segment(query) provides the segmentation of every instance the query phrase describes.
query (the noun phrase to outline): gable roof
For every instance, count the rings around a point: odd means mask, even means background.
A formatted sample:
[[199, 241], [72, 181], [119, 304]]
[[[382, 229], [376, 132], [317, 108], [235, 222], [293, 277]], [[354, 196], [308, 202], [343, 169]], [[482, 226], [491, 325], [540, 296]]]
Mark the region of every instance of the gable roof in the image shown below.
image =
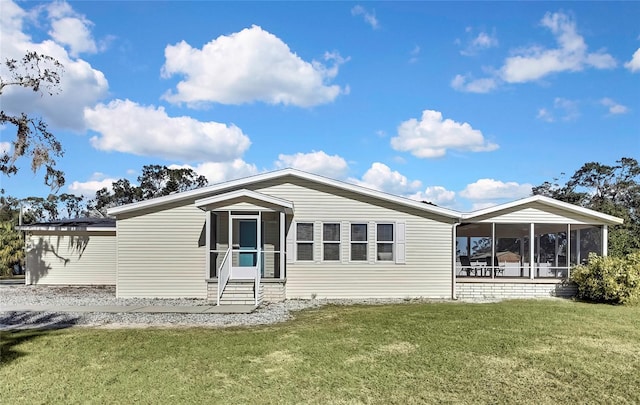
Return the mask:
[[375, 190], [295, 169], [289, 168], [275, 171], [267, 172], [252, 176], [220, 183], [205, 187], [134, 203], [108, 209], [108, 215], [117, 215], [160, 206], [174, 202], [190, 199], [200, 199], [208, 196], [213, 193], [221, 193], [233, 189], [244, 187], [248, 185], [289, 176], [329, 186], [400, 205], [451, 218], [459, 218], [461, 214], [456, 211], [436, 206]]
[[592, 217], [605, 223], [613, 225], [618, 224], [622, 224], [623, 220], [620, 218], [582, 207], [572, 204], [553, 199], [549, 197], [537, 195], [526, 198], [467, 213], [461, 214], [461, 219], [468, 220], [483, 216], [497, 213], [501, 211], [527, 205], [533, 203], [540, 203], [555, 208], [561, 209], [573, 213]]
[[218, 204], [226, 202], [233, 199], [241, 198], [245, 198], [281, 208], [288, 213], [293, 213], [294, 204], [290, 201], [254, 191], [245, 189], [240, 189], [231, 192], [215, 195], [214, 196], [201, 199], [195, 201], [195, 206], [203, 210], [208, 210], [209, 208]]

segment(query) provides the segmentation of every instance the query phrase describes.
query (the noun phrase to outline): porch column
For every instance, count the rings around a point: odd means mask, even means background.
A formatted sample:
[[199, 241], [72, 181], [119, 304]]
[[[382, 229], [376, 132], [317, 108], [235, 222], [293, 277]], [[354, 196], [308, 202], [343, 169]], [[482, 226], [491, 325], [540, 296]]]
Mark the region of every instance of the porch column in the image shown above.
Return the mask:
[[571, 266], [571, 236], [571, 225], [567, 223], [567, 239], [566, 258], [567, 274], [567, 278], [570, 278]]
[[534, 249], [535, 237], [534, 227], [534, 223], [530, 223], [530, 230], [529, 234], [530, 240], [530, 249], [529, 253], [530, 259], [530, 279], [534, 279], [535, 261]]
[[279, 259], [280, 263], [280, 279], [284, 279], [285, 267], [285, 245], [286, 247], [285, 238], [285, 233], [286, 229], [285, 226], [286, 216], [284, 210], [279, 213], [279, 225], [280, 232], [279, 230], [280, 255]]
[[210, 257], [211, 255], [210, 250], [211, 239], [210, 241], [211, 227], [211, 211], [206, 211], [205, 216], [205, 256], [206, 254], [205, 261], [205, 279], [211, 278], [210, 269]]
[[602, 229], [602, 243], [601, 241], [602, 247], [602, 256], [607, 256], [608, 254], [608, 226], [603, 224]]
[[581, 264], [581, 256], [580, 258], [581, 252], [581, 230], [577, 228], [576, 233], [576, 263], [577, 265]]
[[495, 224], [496, 223], [492, 222], [492, 251], [490, 260], [488, 264], [490, 264], [491, 278], [495, 278], [495, 272], [496, 270], [494, 266], [497, 264], [493, 261], [496, 256], [495, 247], [496, 242], [495, 231]]

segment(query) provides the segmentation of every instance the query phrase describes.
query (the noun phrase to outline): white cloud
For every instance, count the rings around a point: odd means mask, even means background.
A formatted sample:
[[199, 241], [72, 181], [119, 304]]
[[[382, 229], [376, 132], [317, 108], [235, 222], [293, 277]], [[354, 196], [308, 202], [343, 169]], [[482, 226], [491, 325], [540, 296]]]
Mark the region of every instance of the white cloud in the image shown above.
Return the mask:
[[12, 144], [9, 142], [0, 142], [0, 154], [7, 154], [11, 151], [12, 147]]
[[[68, 44], [60, 38], [47, 39], [41, 42], [34, 42], [26, 32], [24, 25], [30, 21], [30, 15], [16, 4], [5, 0], [2, 4], [2, 13], [0, 13], [0, 49], [2, 49], [2, 58], [12, 58], [20, 60], [27, 50], [51, 56], [64, 65], [64, 70], [59, 88], [59, 94], [52, 96], [36, 93], [31, 90], [13, 86], [5, 88], [3, 95], [3, 109], [12, 114], [23, 112], [40, 115], [54, 128], [65, 128], [81, 131], [85, 129], [82, 112], [85, 107], [94, 105], [100, 99], [107, 94], [108, 84], [103, 73], [95, 69], [86, 61], [76, 58], [69, 52], [65, 48]], [[56, 3], [61, 10], [55, 16], [72, 8], [66, 3]], [[43, 9], [37, 7], [30, 12], [39, 15]], [[46, 22], [52, 22], [48, 16]]]
[[163, 107], [143, 106], [129, 100], [115, 100], [107, 104], [99, 104], [93, 108], [85, 108], [84, 115], [87, 126], [99, 134], [91, 138], [91, 144], [97, 149], [107, 151], [115, 151], [147, 156], [161, 157], [169, 160], [198, 161], [229, 161], [241, 156], [250, 147], [250, 140], [238, 127], [210, 121], [204, 122], [186, 116], [178, 117], [169, 117]]
[[197, 173], [206, 177], [210, 185], [213, 184], [235, 179], [241, 178], [253, 175], [258, 173], [257, 167], [238, 158], [229, 162], [205, 162], [195, 166], [187, 165], [173, 165], [167, 166], [171, 169], [188, 168], [193, 170]]
[[307, 107], [332, 102], [340, 94], [349, 91], [337, 85], [327, 84], [338, 74], [338, 66], [345, 61], [336, 53], [326, 53], [324, 57], [326, 62], [332, 62], [332, 67], [316, 61], [307, 62], [291, 51], [281, 39], [255, 25], [239, 32], [226, 36], [221, 36], [204, 45], [202, 49], [194, 48], [184, 41], [165, 47], [165, 63], [162, 69], [163, 76], [168, 78], [174, 75], [181, 75], [185, 78], [177, 84], [176, 92], [168, 91], [163, 97], [173, 103], [184, 103], [195, 105], [212, 102], [227, 104], [240, 104], [258, 101], [274, 104], [293, 105]]
[[520, 184], [516, 182], [504, 182], [497, 180], [484, 178], [486, 179], [480, 179], [474, 183], [469, 184], [466, 188], [459, 193], [462, 197], [473, 200], [506, 199], [514, 199], [523, 198], [531, 195], [532, 185], [528, 183]]
[[620, 104], [609, 98], [603, 98], [600, 100], [600, 104], [608, 108], [608, 111], [610, 115], [615, 115], [624, 114], [628, 112], [629, 111], [628, 107], [624, 106], [625, 105]]
[[[551, 31], [557, 43], [557, 48], [548, 48], [538, 45], [520, 48], [512, 51], [512, 56], [507, 57], [500, 69], [492, 71], [489, 77], [477, 79], [472, 79], [467, 75], [456, 75], [450, 84], [454, 89], [464, 92], [486, 93], [496, 89], [501, 83], [523, 83], [538, 80], [553, 73], [581, 71], [586, 68], [609, 69], [616, 67], [617, 63], [614, 57], [604, 51], [589, 52], [583, 37], [578, 33], [575, 21], [569, 16], [561, 12], [547, 13], [541, 21], [541, 26]], [[480, 36], [476, 38], [478, 45], [491, 43], [490, 37]]]
[[455, 197], [455, 192], [447, 189], [441, 186], [429, 186], [422, 191], [409, 195], [408, 197], [415, 200], [420, 201], [426, 201], [430, 202], [439, 206], [450, 206], [454, 203]]
[[558, 48], [548, 49], [538, 46], [530, 47], [517, 51], [515, 55], [506, 59], [501, 71], [501, 78], [508, 83], [520, 83], [537, 80], [549, 74], [567, 71], [580, 71], [587, 67], [592, 67], [598, 69], [608, 69], [616, 66], [616, 61], [612, 56], [602, 51], [591, 53], [587, 52], [587, 46], [582, 36], [578, 34], [575, 21], [568, 15], [560, 12], [556, 13], [546, 13], [540, 24], [551, 31], [555, 37], [558, 44]]
[[543, 121], [548, 122], [554, 122], [555, 120], [554, 116], [553, 115], [548, 109], [544, 108], [540, 108], [536, 117], [537, 118]]
[[88, 181], [83, 182], [77, 181], [73, 181], [68, 187], [69, 191], [76, 195], [80, 195], [84, 196], [88, 198], [93, 198], [96, 192], [101, 189], [106, 187], [108, 190], [112, 190], [112, 183], [116, 182], [119, 179], [110, 178], [106, 177], [103, 173], [95, 172]]
[[625, 63], [624, 66], [632, 72], [635, 72], [640, 71], [640, 48], [638, 48], [634, 53], [631, 60]]
[[416, 45], [412, 50], [410, 53], [410, 56], [409, 63], [413, 63], [417, 62], [419, 58], [418, 57], [421, 51], [421, 50], [420, 46]]
[[544, 108], [540, 108], [538, 111], [537, 118], [550, 123], [556, 121], [556, 116], [559, 116], [562, 121], [573, 121], [580, 117], [579, 105], [577, 101], [567, 99], [559, 97], [555, 97], [552, 109]]
[[355, 5], [351, 10], [351, 15], [356, 16], [361, 15], [366, 23], [370, 25], [374, 29], [379, 29], [379, 23], [375, 15], [375, 11], [371, 12], [367, 11], [364, 7], [360, 5]]
[[477, 202], [472, 204], [471, 211], [475, 211], [479, 210], [496, 206], [499, 203], [493, 202]]
[[51, 29], [48, 34], [58, 43], [69, 47], [70, 56], [77, 57], [79, 53], [96, 53], [98, 49], [90, 29], [94, 24], [85, 17], [75, 12], [67, 2], [53, 2], [46, 7], [51, 21]]
[[461, 75], [457, 74], [454, 78], [451, 83], [452, 88], [459, 91], [463, 92], [476, 93], [486, 93], [490, 92], [495, 89], [498, 85], [498, 81], [494, 78], [487, 78], [473, 79], [468, 75]]
[[448, 149], [473, 152], [492, 151], [498, 148], [499, 145], [486, 141], [481, 131], [474, 129], [467, 123], [459, 123], [449, 119], [444, 119], [441, 112], [430, 110], [424, 110], [420, 121], [413, 119], [402, 122], [398, 128], [398, 136], [391, 138], [392, 148], [399, 151], [408, 151], [418, 158], [432, 158], [444, 156]]
[[280, 154], [274, 165], [278, 168], [285, 168], [289, 167], [298, 169], [304, 171], [321, 175], [331, 178], [339, 179], [346, 176], [348, 169], [348, 165], [345, 159], [337, 155], [329, 155], [322, 151], [313, 151], [309, 153], [298, 153], [291, 155]]
[[[465, 49], [461, 50], [460, 53], [466, 56], [470, 56], [474, 55], [483, 50], [499, 46], [498, 45], [498, 40], [495, 32], [490, 34], [486, 32], [482, 31], [473, 37], [468, 40]], [[468, 33], [472, 32], [472, 28], [466, 28]], [[458, 43], [462, 43], [459, 40]]]
[[349, 178], [350, 182], [361, 186], [397, 195], [405, 195], [413, 193], [421, 187], [421, 182], [417, 180], [412, 181], [397, 171], [392, 171], [389, 167], [382, 163], [374, 162], [361, 179]]

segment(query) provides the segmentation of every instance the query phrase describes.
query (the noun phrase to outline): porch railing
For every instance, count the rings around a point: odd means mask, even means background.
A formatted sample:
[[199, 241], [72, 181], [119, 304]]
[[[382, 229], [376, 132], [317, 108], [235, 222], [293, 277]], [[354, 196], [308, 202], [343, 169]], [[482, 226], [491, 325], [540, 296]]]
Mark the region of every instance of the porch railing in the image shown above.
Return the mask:
[[259, 294], [261, 275], [262, 252], [260, 250], [257, 255], [256, 272], [254, 290], [255, 306], [259, 305]]
[[218, 273], [218, 283], [217, 298], [216, 305], [219, 306], [220, 304], [220, 299], [225, 288], [231, 275], [231, 247], [226, 252], [219, 268]]

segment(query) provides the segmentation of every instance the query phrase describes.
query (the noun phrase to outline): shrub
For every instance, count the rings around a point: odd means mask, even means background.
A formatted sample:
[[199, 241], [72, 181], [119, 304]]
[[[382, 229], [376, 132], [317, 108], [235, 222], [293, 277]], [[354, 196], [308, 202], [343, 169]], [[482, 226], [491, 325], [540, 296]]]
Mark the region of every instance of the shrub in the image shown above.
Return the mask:
[[578, 285], [578, 298], [596, 302], [602, 302], [616, 304], [640, 304], [640, 253], [636, 252], [622, 257], [601, 257], [590, 253], [588, 264], [576, 266], [572, 271], [571, 279]]

